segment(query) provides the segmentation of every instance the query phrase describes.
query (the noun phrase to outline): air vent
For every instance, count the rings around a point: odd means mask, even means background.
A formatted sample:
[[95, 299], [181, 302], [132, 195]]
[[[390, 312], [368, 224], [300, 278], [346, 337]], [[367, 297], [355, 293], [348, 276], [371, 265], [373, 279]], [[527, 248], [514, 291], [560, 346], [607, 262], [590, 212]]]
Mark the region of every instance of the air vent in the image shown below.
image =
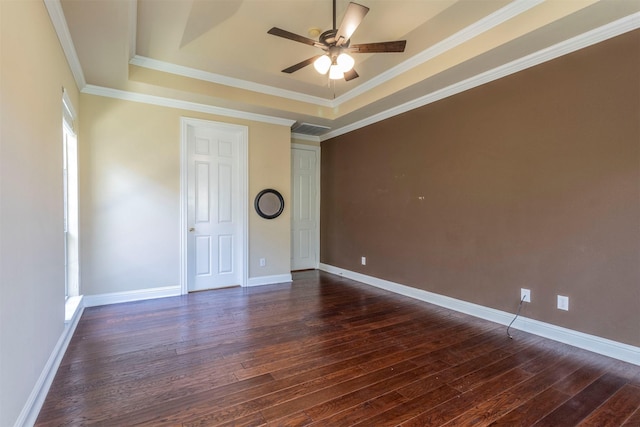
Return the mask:
[[296, 123], [292, 128], [292, 132], [300, 134], [318, 136], [327, 132], [332, 128], [325, 126], [318, 125], [307, 123]]

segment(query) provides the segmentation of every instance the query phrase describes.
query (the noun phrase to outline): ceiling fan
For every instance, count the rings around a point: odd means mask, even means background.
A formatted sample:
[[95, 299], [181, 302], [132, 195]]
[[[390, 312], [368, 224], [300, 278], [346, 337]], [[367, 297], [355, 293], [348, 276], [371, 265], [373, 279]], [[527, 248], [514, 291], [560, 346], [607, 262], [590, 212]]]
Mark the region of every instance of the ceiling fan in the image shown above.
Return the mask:
[[349, 53], [358, 53], [404, 52], [406, 40], [359, 44], [350, 45], [351, 37], [369, 10], [368, 7], [352, 2], [348, 6], [340, 26], [336, 29], [336, 0], [333, 0], [333, 28], [320, 34], [318, 41], [275, 27], [271, 28], [267, 33], [323, 49], [324, 53], [314, 56], [281, 71], [285, 73], [292, 73], [313, 63], [316, 70], [321, 74], [329, 74], [330, 79], [339, 79], [343, 78], [347, 81], [357, 78], [359, 74], [353, 69], [354, 61]]

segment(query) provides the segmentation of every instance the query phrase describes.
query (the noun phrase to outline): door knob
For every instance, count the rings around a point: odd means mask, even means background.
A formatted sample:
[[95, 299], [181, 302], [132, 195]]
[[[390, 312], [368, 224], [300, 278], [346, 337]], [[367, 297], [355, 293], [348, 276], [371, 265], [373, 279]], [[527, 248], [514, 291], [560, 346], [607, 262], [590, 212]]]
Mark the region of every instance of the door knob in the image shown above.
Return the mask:
[[195, 228], [194, 227], [190, 227], [189, 230], [189, 232], [194, 232], [195, 230]]

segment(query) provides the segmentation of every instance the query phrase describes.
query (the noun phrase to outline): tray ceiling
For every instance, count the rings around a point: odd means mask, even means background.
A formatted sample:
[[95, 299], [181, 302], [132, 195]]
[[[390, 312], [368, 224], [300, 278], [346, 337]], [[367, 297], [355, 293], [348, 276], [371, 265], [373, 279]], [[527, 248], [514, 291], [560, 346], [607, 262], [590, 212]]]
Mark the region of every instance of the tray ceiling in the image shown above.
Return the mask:
[[[62, 0], [60, 4], [88, 90], [98, 88], [154, 96], [253, 114], [260, 114], [327, 127], [326, 135], [401, 108], [447, 95], [452, 88], [465, 89], [465, 83], [519, 61], [526, 67], [525, 59], [564, 46], [582, 47], [600, 39], [588, 40], [590, 32], [599, 31], [601, 39], [640, 27], [640, 2], [633, 0], [547, 0], [359, 0], [371, 9], [351, 39], [353, 44], [406, 39], [408, 44], [404, 53], [357, 54], [355, 67], [360, 77], [350, 81], [330, 81], [309, 66], [292, 74], [281, 73], [282, 69], [320, 53], [318, 48], [266, 34], [274, 26], [311, 38], [314, 29], [322, 31], [332, 28], [332, 4], [330, 0], [149, 0], [127, 1], [101, 0]], [[349, 1], [337, 0], [337, 19], [339, 23]], [[605, 28], [614, 28], [608, 36]]]

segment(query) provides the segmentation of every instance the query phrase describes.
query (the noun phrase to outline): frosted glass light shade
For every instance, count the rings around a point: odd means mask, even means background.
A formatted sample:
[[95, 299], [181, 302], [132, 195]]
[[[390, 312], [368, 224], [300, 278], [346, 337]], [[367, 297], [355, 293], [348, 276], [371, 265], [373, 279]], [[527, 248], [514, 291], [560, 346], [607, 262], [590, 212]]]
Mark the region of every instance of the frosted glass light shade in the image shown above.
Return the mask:
[[321, 74], [326, 74], [329, 69], [331, 66], [331, 59], [326, 55], [322, 55], [314, 61], [314, 68]]
[[329, 78], [335, 80], [344, 78], [344, 73], [340, 68], [338, 65], [333, 65], [330, 67], [329, 74]]
[[353, 68], [355, 60], [349, 55], [345, 53], [341, 53], [337, 58], [337, 63], [343, 73], [350, 71]]

